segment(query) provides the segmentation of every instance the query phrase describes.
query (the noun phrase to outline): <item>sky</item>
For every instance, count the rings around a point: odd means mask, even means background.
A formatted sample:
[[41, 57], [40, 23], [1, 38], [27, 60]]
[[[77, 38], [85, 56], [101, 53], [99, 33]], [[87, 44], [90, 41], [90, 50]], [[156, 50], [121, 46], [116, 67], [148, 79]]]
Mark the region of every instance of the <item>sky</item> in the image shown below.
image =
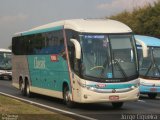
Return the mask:
[[107, 16], [115, 15], [125, 10], [130, 11], [132, 11], [134, 7], [135, 8], [142, 7], [150, 2], [151, 6], [156, 0], [0, 0], [0, 48], [8, 48], [11, 44], [11, 40], [13, 35], [18, 32], [25, 31], [32, 28], [45, 24], [61, 20], [69, 19], [88, 18], [104, 18]]

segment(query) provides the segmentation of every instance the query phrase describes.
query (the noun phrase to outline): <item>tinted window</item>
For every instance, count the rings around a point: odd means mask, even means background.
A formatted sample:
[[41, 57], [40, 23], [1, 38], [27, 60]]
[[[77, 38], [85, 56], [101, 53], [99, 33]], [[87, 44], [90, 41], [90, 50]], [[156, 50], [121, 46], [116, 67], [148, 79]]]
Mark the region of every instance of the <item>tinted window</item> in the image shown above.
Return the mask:
[[79, 40], [78, 32], [71, 30], [67, 29], [69, 30], [66, 30], [66, 36], [68, 48], [69, 56], [70, 63], [71, 67], [73, 70], [77, 70], [78, 65], [77, 67], [77, 61], [75, 59], [75, 48], [74, 44], [70, 41], [70, 39], [74, 39]]
[[12, 43], [12, 49], [14, 54], [19, 55], [24, 55], [45, 54], [58, 54], [64, 51], [64, 43], [63, 32], [59, 30], [60, 31], [55, 31], [44, 33], [37, 34], [33, 35], [24, 36], [20, 37], [17, 37], [13, 38]]

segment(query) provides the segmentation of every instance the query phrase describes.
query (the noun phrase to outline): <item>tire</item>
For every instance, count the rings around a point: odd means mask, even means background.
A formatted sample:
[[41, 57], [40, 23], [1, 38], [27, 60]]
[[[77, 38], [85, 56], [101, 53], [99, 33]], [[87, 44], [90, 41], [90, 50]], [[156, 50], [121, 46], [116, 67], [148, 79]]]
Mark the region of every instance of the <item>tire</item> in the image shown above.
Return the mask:
[[30, 88], [29, 82], [27, 80], [26, 83], [26, 96], [30, 98], [33, 97], [33, 93], [31, 93]]
[[26, 96], [26, 86], [24, 81], [22, 81], [24, 80], [20, 81], [19, 86], [21, 93], [23, 96]]
[[64, 103], [65, 103], [67, 107], [72, 108], [76, 107], [75, 106], [74, 102], [71, 101], [69, 94], [70, 94], [69, 91], [69, 87], [67, 86], [65, 86], [63, 91], [63, 95]]
[[157, 93], [148, 93], [148, 97], [151, 99], [155, 99], [157, 95]]
[[113, 102], [112, 105], [114, 109], [118, 109], [122, 107], [123, 106], [123, 102]]

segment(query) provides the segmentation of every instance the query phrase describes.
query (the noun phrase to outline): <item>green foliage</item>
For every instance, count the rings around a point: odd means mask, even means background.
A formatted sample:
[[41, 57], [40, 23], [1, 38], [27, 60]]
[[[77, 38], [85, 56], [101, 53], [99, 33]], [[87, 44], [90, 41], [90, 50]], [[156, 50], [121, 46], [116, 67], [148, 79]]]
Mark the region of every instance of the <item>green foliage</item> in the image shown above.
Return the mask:
[[15, 99], [12, 99], [12, 98], [1, 95], [0, 96], [0, 120], [73, 120], [73, 119], [63, 115], [53, 112], [49, 111], [45, 109], [40, 108], [37, 106], [36, 106], [29, 104], [23, 102]]
[[125, 11], [121, 13], [114, 16], [108, 17], [111, 19], [117, 20], [122, 22], [126, 24], [130, 27], [132, 28], [132, 29], [135, 33], [136, 34], [141, 34], [153, 36], [159, 36], [160, 38], [160, 0], [157, 1], [159, 2], [155, 2], [153, 6], [149, 5], [146, 6], [142, 8], [139, 8], [135, 9], [131, 12]]

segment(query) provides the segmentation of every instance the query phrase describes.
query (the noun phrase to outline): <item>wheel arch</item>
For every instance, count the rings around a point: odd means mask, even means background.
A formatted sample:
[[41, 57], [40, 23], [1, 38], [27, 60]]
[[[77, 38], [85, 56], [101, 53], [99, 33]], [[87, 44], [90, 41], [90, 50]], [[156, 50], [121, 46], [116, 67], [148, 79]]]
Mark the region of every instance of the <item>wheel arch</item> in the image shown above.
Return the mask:
[[19, 84], [19, 90], [21, 86], [21, 85], [24, 81], [23, 77], [24, 76], [20, 75], [18, 80]]
[[67, 87], [69, 87], [69, 85], [65, 80], [63, 83], [62, 90], [64, 93], [64, 88]]

